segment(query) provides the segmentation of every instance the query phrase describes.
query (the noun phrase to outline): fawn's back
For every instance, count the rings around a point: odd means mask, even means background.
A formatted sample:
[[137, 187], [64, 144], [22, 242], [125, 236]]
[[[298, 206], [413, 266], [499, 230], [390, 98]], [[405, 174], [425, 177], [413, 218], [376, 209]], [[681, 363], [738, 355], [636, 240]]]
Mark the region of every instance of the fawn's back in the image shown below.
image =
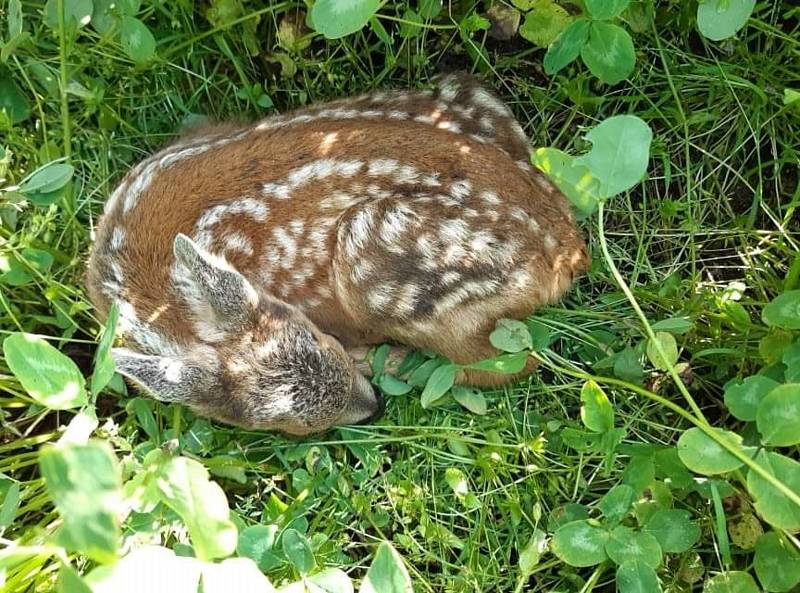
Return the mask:
[[[88, 286], [91, 298], [103, 313], [117, 300], [130, 351], [116, 353], [121, 371], [164, 400], [188, 402], [201, 412], [238, 424], [305, 432], [325, 424], [362, 420], [373, 408], [295, 426], [299, 410], [270, 396], [262, 407], [289, 408], [277, 420], [262, 410], [268, 420], [248, 420], [252, 399], [264, 399], [265, 382], [251, 379], [283, 348], [310, 355], [296, 344], [310, 340], [336, 359], [335, 372], [353, 375], [340, 347], [394, 340], [416, 347], [432, 348], [461, 363], [492, 355], [487, 336], [498, 317], [526, 316], [538, 305], [559, 299], [586, 264], [585, 246], [564, 197], [530, 165], [527, 139], [505, 105], [469, 79], [449, 76], [433, 91], [378, 93], [314, 107], [245, 127], [217, 126], [201, 131], [139, 164], [125, 178], [107, 203], [90, 261]], [[332, 398], [325, 370], [314, 370], [323, 388], [296, 384], [293, 389], [317, 389], [316, 398]], [[358, 376], [340, 391], [358, 390], [362, 408], [372, 392]], [[275, 339], [296, 325], [306, 332], [300, 337]], [[170, 368], [174, 382], [165, 386], [165, 375]], [[267, 353], [260, 358], [251, 354], [261, 348]]]

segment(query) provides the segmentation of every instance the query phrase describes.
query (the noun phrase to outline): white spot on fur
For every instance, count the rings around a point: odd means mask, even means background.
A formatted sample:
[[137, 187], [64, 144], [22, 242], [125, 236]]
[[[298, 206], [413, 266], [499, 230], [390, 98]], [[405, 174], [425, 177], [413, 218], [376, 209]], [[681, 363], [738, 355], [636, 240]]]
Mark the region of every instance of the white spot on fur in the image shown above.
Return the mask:
[[437, 128], [445, 130], [454, 133], [461, 133], [462, 129], [458, 123], [451, 121], [440, 121], [436, 126]]
[[500, 203], [500, 199], [496, 193], [492, 191], [483, 191], [480, 195], [480, 200], [489, 205], [497, 205]]
[[290, 189], [287, 184], [270, 182], [263, 184], [262, 191], [264, 195], [271, 195], [279, 199], [290, 199]]
[[294, 237], [292, 237], [283, 227], [277, 227], [273, 230], [272, 234], [282, 251], [280, 263], [283, 269], [290, 269], [294, 262], [297, 251], [297, 243]]
[[472, 184], [467, 180], [461, 180], [453, 182], [450, 186], [450, 193], [455, 199], [462, 200], [470, 195], [472, 188]]
[[353, 218], [347, 234], [345, 246], [348, 257], [353, 258], [361, 250], [368, 240], [370, 232], [372, 228], [374, 216], [374, 212], [368, 208], [364, 208], [357, 213]]
[[469, 233], [469, 228], [465, 221], [458, 219], [448, 219], [439, 225], [440, 239], [446, 244], [461, 244], [466, 240]]
[[369, 163], [367, 174], [371, 176], [388, 175], [393, 173], [398, 168], [399, 164], [397, 160], [391, 159], [377, 159]]
[[417, 302], [417, 297], [420, 291], [419, 287], [412, 283], [408, 283], [403, 286], [398, 295], [394, 306], [396, 313], [402, 316], [411, 313], [415, 309]]
[[384, 215], [382, 223], [379, 230], [379, 235], [382, 241], [387, 244], [392, 244], [404, 233], [410, 224], [416, 222], [416, 215], [411, 209], [401, 204], [391, 209], [387, 210]]
[[459, 281], [462, 277], [461, 273], [457, 271], [452, 270], [445, 273], [442, 277], [442, 283], [445, 285], [450, 285], [455, 283]]
[[507, 106], [483, 88], [475, 88], [472, 92], [472, 102], [478, 106], [490, 111], [503, 118], [507, 119], [511, 118], [511, 114]]
[[244, 253], [246, 255], [253, 255], [253, 248], [252, 243], [248, 237], [241, 233], [235, 232], [225, 236], [224, 243], [224, 251], [231, 251]]
[[374, 265], [370, 260], [361, 259], [356, 262], [351, 271], [351, 278], [355, 284], [361, 284], [374, 270]]
[[125, 236], [124, 230], [120, 227], [115, 227], [111, 234], [111, 238], [109, 246], [113, 252], [117, 252], [123, 247]]

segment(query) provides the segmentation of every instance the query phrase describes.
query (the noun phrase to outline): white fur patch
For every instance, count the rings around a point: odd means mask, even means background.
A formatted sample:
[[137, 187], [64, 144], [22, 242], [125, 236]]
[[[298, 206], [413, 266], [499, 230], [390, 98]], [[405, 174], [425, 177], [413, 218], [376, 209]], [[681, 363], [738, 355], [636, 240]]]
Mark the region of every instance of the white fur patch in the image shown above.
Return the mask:
[[491, 205], [497, 205], [500, 203], [500, 199], [496, 193], [492, 191], [483, 191], [480, 195], [480, 199], [485, 203]]
[[118, 252], [123, 246], [125, 238], [125, 231], [120, 227], [115, 227], [112, 231], [109, 246], [112, 252]]

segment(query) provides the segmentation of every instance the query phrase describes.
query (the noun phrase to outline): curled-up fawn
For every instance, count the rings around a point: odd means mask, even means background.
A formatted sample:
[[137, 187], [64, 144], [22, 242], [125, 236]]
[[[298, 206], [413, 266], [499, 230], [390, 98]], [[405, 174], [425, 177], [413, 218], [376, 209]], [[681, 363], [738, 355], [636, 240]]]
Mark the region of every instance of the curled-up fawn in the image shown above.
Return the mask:
[[[438, 352], [457, 363], [469, 363], [497, 355], [487, 338], [500, 317], [524, 318], [538, 306], [558, 300], [588, 263], [584, 242], [564, 196], [530, 165], [528, 140], [507, 106], [467, 76], [449, 75], [439, 78], [433, 91], [379, 92], [307, 108], [244, 127], [219, 125], [200, 130], [138, 164], [115, 190], [98, 225], [88, 272], [88, 293], [102, 316], [117, 301], [125, 347], [113, 350], [118, 371], [161, 401], [183, 403], [199, 414], [244, 427], [308, 434], [336, 425], [369, 421], [383, 412], [383, 399], [356, 368], [346, 349], [390, 341]], [[510, 377], [469, 370], [458, 381], [491, 386]]]

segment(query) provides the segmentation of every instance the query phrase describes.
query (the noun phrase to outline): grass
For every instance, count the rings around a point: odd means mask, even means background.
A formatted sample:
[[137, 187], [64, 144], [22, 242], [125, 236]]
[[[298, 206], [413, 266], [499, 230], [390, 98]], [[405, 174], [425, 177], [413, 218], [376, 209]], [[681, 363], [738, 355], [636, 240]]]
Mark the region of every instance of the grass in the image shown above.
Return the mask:
[[[418, 591], [611, 591], [615, 575], [609, 564], [578, 570], [547, 553], [527, 576], [518, 569], [519, 556], [537, 528], [546, 530], [556, 509], [568, 503], [593, 504], [621, 480], [637, 443], [672, 445], [689, 424], [677, 413], [618, 380], [604, 382], [629, 448], [605, 467], [603, 454], [576, 451], [564, 442], [563, 427], [579, 428], [580, 392], [584, 375], [613, 376], [601, 359], [630, 345], [646, 366], [642, 385], [687, 411], [691, 407], [670, 378], [648, 366], [641, 351], [645, 330], [600, 250], [601, 239], [635, 301], [650, 321], [683, 316], [693, 324], [679, 336], [681, 377], [711, 425], [741, 428], [721, 403], [724, 384], [731, 378], [755, 372], [764, 362], [760, 329], [737, 323], [731, 302], [739, 302], [756, 325], [761, 307], [782, 291], [797, 286], [800, 119], [796, 108], [782, 105], [783, 89], [800, 85], [797, 12], [780, 3], [762, 5], [737, 39], [714, 44], [701, 39], [678, 2], [658, 2], [657, 25], [634, 35], [638, 64], [630, 81], [608, 88], [574, 65], [552, 79], [541, 73], [542, 54], [520, 39], [502, 43], [476, 34], [472, 43], [485, 46], [490, 62], [481, 67], [484, 80], [508, 101], [536, 145], [583, 151], [582, 131], [612, 114], [635, 113], [647, 121], [655, 135], [648, 177], [639, 187], [604, 206], [602, 238], [596, 216], [584, 223], [594, 263], [563, 304], [541, 311], [538, 317], [555, 338], [539, 373], [512, 387], [486, 392], [490, 413], [478, 417], [452, 403], [425, 411], [416, 392], [389, 400], [387, 416], [375, 426], [338, 430], [306, 442], [231, 429], [157, 403], [105, 394], [98, 400], [99, 436], [111, 443], [120, 458], [139, 458], [180, 431], [185, 455], [200, 460], [223, 488], [242, 525], [277, 523], [299, 527], [313, 542], [317, 564], [338, 567], [361, 579], [380, 540], [389, 538], [404, 558]], [[107, 196], [127, 168], [171, 139], [185, 121], [200, 114], [216, 118], [257, 118], [308, 103], [376, 88], [423, 85], [438, 67], [468, 67], [471, 63], [454, 22], [445, 17], [413, 39], [395, 38], [390, 48], [365, 31], [331, 43], [318, 38], [300, 52], [279, 47], [279, 24], [296, 10], [296, 3], [248, 3], [230, 24], [211, 23], [188, 3], [144, 3], [140, 16], [158, 39], [158, 59], [143, 66], [130, 63], [115, 40], [85, 26], [74, 41], [42, 24], [42, 2], [22, 2], [28, 37], [0, 68], [26, 98], [31, 116], [2, 131], [7, 188], [44, 163], [63, 157], [76, 167], [77, 175], [65, 200], [46, 209], [11, 203], [11, 195], [0, 194], [2, 212], [16, 212], [16, 225], [0, 225], [0, 259], [18, 257], [27, 246], [47, 250], [55, 259], [49, 270], [29, 270], [34, 280], [20, 287], [0, 283], [0, 337], [21, 330], [48, 336], [88, 374], [99, 327], [81, 284], [92, 228]], [[58, 517], [37, 468], [39, 446], [55, 440], [73, 415], [36, 406], [0, 361], [0, 473], [20, 483], [20, 503], [7, 525], [0, 524], [0, 543], [41, 544], [55, 528]], [[683, 591], [699, 587], [703, 578], [690, 582], [685, 567], [698, 561], [708, 577], [727, 568], [713, 501], [693, 494], [675, 501], [701, 525], [701, 539], [690, 552], [671, 555], [658, 572], [665, 590]], [[59, 563], [36, 557], [6, 572], [7, 591], [50, 591]], [[151, 537], [174, 546], [186, 536], [162, 509], [160, 528]], [[734, 545], [731, 568], [748, 569], [752, 550]], [[283, 564], [267, 572], [274, 584], [298, 577], [290, 565]], [[725, 498], [729, 520], [736, 521], [743, 498], [741, 493]], [[404, 7], [383, 9], [385, 27], [393, 31]], [[473, 500], [453, 491], [453, 470], [459, 471]], [[259, 95], [242, 91], [260, 84], [275, 108], [259, 107]], [[292, 76], [282, 76], [276, 53], [293, 68]], [[260, 54], [251, 56], [247, 44], [258, 44]]]

